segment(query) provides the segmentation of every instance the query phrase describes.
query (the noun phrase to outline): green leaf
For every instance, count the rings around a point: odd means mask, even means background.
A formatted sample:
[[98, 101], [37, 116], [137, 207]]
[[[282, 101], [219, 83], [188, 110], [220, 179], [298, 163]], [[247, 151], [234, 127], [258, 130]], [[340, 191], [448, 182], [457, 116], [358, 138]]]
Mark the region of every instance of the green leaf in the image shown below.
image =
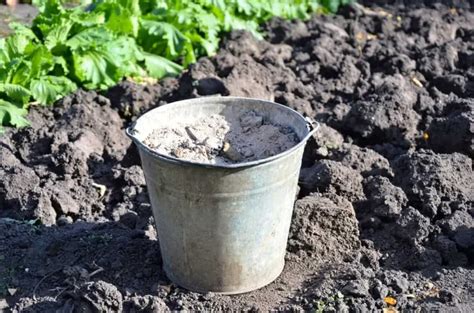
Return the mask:
[[59, 14], [63, 12], [64, 12], [64, 10], [61, 4], [61, 0], [32, 0], [32, 4], [35, 5], [43, 16], [50, 16]]
[[99, 26], [104, 24], [105, 22], [105, 16], [104, 12], [84, 12], [81, 10], [72, 11], [68, 18], [71, 21], [82, 26], [89, 27]]
[[141, 19], [140, 24], [149, 36], [142, 38], [141, 42], [147, 51], [151, 52], [155, 52], [158, 54], [164, 54], [168, 58], [173, 59], [180, 55], [183, 51], [185, 44], [188, 40], [175, 26], [169, 23], [165, 22], [147, 19]]
[[213, 6], [214, 7], [218, 8], [218, 9], [223, 11], [227, 10], [227, 6], [228, 7], [225, 0], [209, 0], [209, 4]]
[[11, 64], [11, 66], [8, 72], [8, 75], [5, 81], [9, 83], [21, 85], [25, 85], [29, 80], [29, 79], [31, 72], [31, 62], [23, 59], [24, 58], [20, 58], [15, 60]]
[[138, 16], [132, 14], [129, 10], [119, 7], [112, 11], [112, 12], [108, 19], [107, 24], [106, 22], [106, 27], [116, 33], [130, 35], [134, 37], [138, 36], [139, 25], [139, 21]]
[[121, 6], [129, 11], [135, 16], [139, 16], [142, 14], [141, 10], [140, 1], [138, 0], [118, 0], [118, 2]]
[[30, 85], [30, 89], [33, 97], [43, 105], [49, 105], [55, 102], [55, 101], [77, 89], [77, 87], [72, 81], [65, 77], [51, 76], [44, 76], [39, 79], [32, 80]]
[[134, 39], [129, 37], [119, 37], [118, 39], [108, 43], [104, 49], [107, 57], [115, 66], [117, 68], [117, 72], [115, 76], [119, 79], [125, 76], [132, 76], [136, 75], [141, 74], [142, 70], [137, 64], [137, 61], [141, 61], [144, 57], [141, 51], [138, 47]]
[[32, 80], [30, 86], [31, 91], [35, 99], [41, 103], [39, 104], [45, 105], [52, 104], [56, 99], [57, 94], [55, 88], [49, 84], [49, 83], [44, 80]]
[[60, 56], [53, 56], [53, 58], [54, 68], [52, 72], [57, 76], [64, 76], [68, 75], [70, 71], [66, 60], [64, 57]]
[[10, 60], [9, 56], [6, 50], [6, 43], [4, 38], [0, 38], [0, 68], [1, 70], [2, 66]]
[[5, 51], [9, 61], [10, 60], [16, 57], [20, 57], [31, 52], [35, 48], [34, 39], [37, 37], [30, 37], [25, 34], [20, 33], [12, 35], [6, 39], [5, 44]]
[[0, 83], [0, 94], [3, 93], [10, 99], [14, 101], [12, 102], [23, 104], [27, 104], [29, 99], [30, 99], [31, 94], [28, 89], [27, 89], [22, 86], [14, 84], [2, 83]]
[[196, 62], [196, 57], [194, 52], [193, 45], [192, 43], [188, 41], [185, 46], [186, 54], [184, 60], [184, 65], [186, 66], [190, 64], [192, 64]]
[[114, 39], [114, 35], [104, 27], [97, 27], [93, 28], [89, 28], [82, 31], [78, 33], [65, 42], [67, 46], [74, 50], [87, 50], [92, 47], [95, 47], [106, 44]]
[[251, 15], [252, 11], [252, 5], [246, 0], [238, 0], [236, 1], [237, 5], [237, 11], [245, 14], [246, 15]]
[[90, 50], [81, 53], [73, 54], [75, 75], [84, 83], [85, 83], [91, 88], [105, 88], [113, 85], [118, 78], [113, 76], [117, 69], [114, 60], [108, 54], [103, 51]]
[[0, 119], [1, 125], [8, 125], [17, 127], [21, 127], [28, 126], [29, 122], [23, 117], [27, 114], [27, 110], [21, 107], [19, 107], [7, 101], [0, 99]]
[[13, 22], [9, 24], [9, 28], [11, 28], [14, 32], [15, 34], [24, 36], [32, 40], [37, 40], [37, 37], [31, 29], [24, 25], [20, 23], [16, 22]]
[[209, 39], [205, 39], [198, 34], [194, 33], [190, 34], [186, 34], [186, 35], [191, 41], [191, 42], [197, 46], [201, 46], [204, 50], [205, 53], [210, 56], [215, 54], [215, 53], [219, 46], [219, 40], [215, 38], [214, 42]]
[[62, 97], [73, 92], [77, 89], [77, 85], [72, 81], [66, 77], [56, 76], [46, 76], [43, 78], [52, 85], [55, 89], [58, 95], [56, 99], [57, 100]]
[[54, 63], [53, 55], [51, 53], [46, 47], [42, 46], [38, 46], [35, 50], [31, 55], [31, 66], [29, 76], [30, 80], [46, 74], [53, 69]]
[[181, 66], [163, 57], [144, 52], [145, 67], [148, 72], [152, 77], [156, 78], [160, 78], [164, 77], [168, 75], [174, 75], [179, 74], [182, 70]]
[[263, 37], [258, 31], [258, 25], [255, 21], [242, 19], [238, 17], [231, 15], [226, 12], [225, 15], [225, 24], [226, 30], [246, 30], [250, 32], [258, 39], [263, 39]]
[[322, 6], [327, 10], [332, 13], [336, 13], [338, 9], [341, 5], [350, 3], [353, 1], [347, 0], [320, 0]]
[[45, 40], [45, 45], [48, 49], [52, 49], [58, 45], [64, 43], [67, 39], [74, 23], [72, 21], [64, 19], [61, 19], [59, 23], [47, 33]]

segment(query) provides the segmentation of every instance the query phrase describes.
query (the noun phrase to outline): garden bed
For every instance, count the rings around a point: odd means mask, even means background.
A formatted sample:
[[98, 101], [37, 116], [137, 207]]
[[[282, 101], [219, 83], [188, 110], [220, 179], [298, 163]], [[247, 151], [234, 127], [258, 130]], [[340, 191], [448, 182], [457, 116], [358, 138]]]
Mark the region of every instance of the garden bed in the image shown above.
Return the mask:
[[[180, 77], [163, 79], [156, 85], [138, 85], [125, 80], [102, 95], [92, 91], [79, 91], [59, 101], [53, 109], [36, 107], [29, 112], [32, 127], [7, 131], [0, 139], [0, 283], [0, 310], [8, 306], [18, 311], [41, 312], [57, 310], [116, 310], [158, 312], [166, 308], [200, 310], [204, 309], [241, 310], [295, 309], [380, 310], [396, 300], [397, 310], [419, 308], [460, 311], [472, 308], [473, 292], [472, 285], [474, 253], [474, 175], [472, 165], [474, 150], [474, 15], [471, 11], [439, 6], [434, 8], [411, 9], [391, 7], [383, 11], [346, 7], [336, 16], [317, 16], [306, 22], [289, 22], [275, 19], [266, 25], [266, 41], [257, 41], [247, 32], [231, 32], [215, 57], [201, 59]], [[176, 100], [215, 94], [253, 97], [273, 100], [291, 107], [321, 122], [322, 126], [308, 145], [300, 178], [300, 190], [292, 222], [285, 271], [275, 282], [257, 291], [237, 296], [203, 295], [186, 291], [170, 283], [161, 269], [160, 252], [138, 153], [123, 130], [139, 114], [155, 106]]]

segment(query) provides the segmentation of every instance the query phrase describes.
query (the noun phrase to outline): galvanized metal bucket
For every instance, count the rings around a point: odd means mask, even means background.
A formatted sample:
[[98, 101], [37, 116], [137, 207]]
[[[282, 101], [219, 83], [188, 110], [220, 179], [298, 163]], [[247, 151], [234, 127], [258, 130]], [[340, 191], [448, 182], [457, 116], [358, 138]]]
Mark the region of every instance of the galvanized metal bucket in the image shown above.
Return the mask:
[[[248, 292], [264, 286], [276, 279], [283, 270], [286, 247], [304, 146], [307, 140], [316, 130], [303, 116], [286, 106], [263, 100], [233, 97], [208, 97], [181, 101], [162, 106], [145, 113], [126, 132], [138, 147], [157, 228], [164, 269], [170, 280], [180, 286], [193, 291], [232, 294]], [[232, 114], [244, 108], [255, 111], [274, 123], [291, 127], [301, 141], [296, 146], [275, 156], [249, 162], [224, 165], [206, 164], [183, 160], [157, 153], [143, 144], [143, 140], [156, 128], [215, 114]]]

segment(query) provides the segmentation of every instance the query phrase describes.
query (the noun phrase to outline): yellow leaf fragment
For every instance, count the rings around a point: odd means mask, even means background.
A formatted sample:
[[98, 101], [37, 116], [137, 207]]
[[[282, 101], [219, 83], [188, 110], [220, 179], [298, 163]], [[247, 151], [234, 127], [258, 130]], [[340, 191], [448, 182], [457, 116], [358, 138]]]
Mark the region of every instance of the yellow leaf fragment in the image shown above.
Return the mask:
[[423, 136], [422, 136], [425, 141], [428, 141], [429, 139], [429, 133], [425, 131], [423, 134]]
[[158, 81], [158, 79], [152, 77], [146, 76], [134, 76], [132, 77], [127, 77], [126, 80], [137, 84], [144, 85], [152, 85], [157, 83]]
[[397, 302], [397, 300], [395, 298], [388, 296], [384, 298], [384, 302], [387, 304], [391, 306], [395, 306]]

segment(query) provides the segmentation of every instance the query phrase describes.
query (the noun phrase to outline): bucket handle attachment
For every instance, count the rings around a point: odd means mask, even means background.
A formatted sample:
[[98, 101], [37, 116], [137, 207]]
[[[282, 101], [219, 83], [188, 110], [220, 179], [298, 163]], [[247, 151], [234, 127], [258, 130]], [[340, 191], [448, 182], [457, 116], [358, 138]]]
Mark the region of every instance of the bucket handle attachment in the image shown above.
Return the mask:
[[137, 140], [136, 136], [134, 135], [138, 132], [137, 131], [134, 127], [135, 127], [135, 122], [125, 129], [125, 131], [126, 135], [133, 141]]

